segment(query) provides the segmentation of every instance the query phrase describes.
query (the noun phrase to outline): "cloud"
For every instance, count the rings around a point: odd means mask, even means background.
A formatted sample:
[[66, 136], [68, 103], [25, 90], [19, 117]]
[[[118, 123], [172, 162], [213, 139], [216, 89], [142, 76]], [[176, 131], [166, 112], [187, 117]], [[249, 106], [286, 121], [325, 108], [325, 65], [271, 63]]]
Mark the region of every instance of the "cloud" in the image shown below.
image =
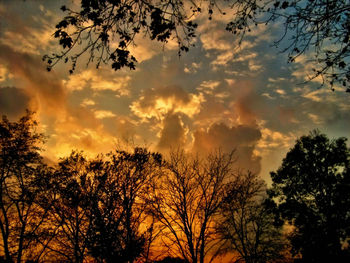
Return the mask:
[[207, 29], [207, 31], [202, 33], [200, 37], [203, 47], [206, 50], [228, 50], [232, 48], [232, 42], [227, 39], [227, 32], [221, 30], [217, 30], [212, 27]]
[[26, 109], [29, 108], [29, 104], [30, 98], [25, 94], [23, 90], [13, 87], [0, 87], [0, 113], [6, 115], [10, 118], [18, 118], [22, 115], [24, 114]]
[[55, 115], [65, 108], [66, 97], [66, 93], [61, 80], [58, 75], [53, 72], [47, 72], [39, 56], [29, 54], [16, 51], [6, 45], [0, 44], [0, 63], [6, 66], [9, 73], [13, 75], [12, 82], [26, 93], [31, 99], [31, 107], [35, 110], [40, 110], [44, 109], [47, 114], [51, 113]]
[[295, 139], [295, 135], [291, 133], [289, 133], [285, 134], [277, 131], [272, 130], [268, 128], [264, 128], [260, 130], [262, 135], [257, 147], [258, 151], [262, 154], [266, 154], [266, 151], [270, 151], [274, 149], [287, 148], [289, 148], [292, 144]]
[[3, 82], [4, 82], [9, 79], [13, 78], [13, 75], [9, 73], [7, 68], [3, 65], [0, 64], [0, 83]]
[[96, 104], [95, 101], [91, 100], [93, 99], [85, 98], [80, 105], [83, 107], [92, 106], [94, 106]]
[[208, 130], [197, 130], [194, 134], [194, 140], [193, 151], [195, 152], [202, 153], [209, 152], [218, 148], [225, 152], [229, 152], [236, 149], [235, 153], [237, 158], [236, 167], [242, 169], [248, 169], [259, 174], [260, 168], [260, 157], [255, 152], [255, 148], [261, 138], [261, 132], [257, 127], [242, 125], [234, 126], [230, 127], [223, 123], [213, 124]]
[[189, 65], [184, 67], [184, 72], [189, 74], [191, 73], [195, 73], [202, 67], [202, 63], [197, 63], [193, 62]]
[[131, 77], [127, 75], [125, 76], [122, 75], [114, 76], [118, 73], [112, 72], [109, 70], [104, 71], [104, 74], [99, 71], [95, 70], [88, 69], [76, 74], [69, 76], [68, 80], [64, 82], [64, 83], [68, 90], [72, 91], [77, 90], [81, 90], [85, 88], [90, 88], [95, 91], [111, 90], [116, 92], [120, 95], [129, 95], [129, 84]]
[[[15, 51], [38, 55], [49, 47], [53, 48], [52, 42], [54, 43], [52, 35], [54, 31], [53, 25], [55, 25], [59, 18], [52, 12], [43, 10], [42, 5], [33, 6], [37, 7], [36, 13], [41, 14], [36, 16], [32, 15], [31, 17], [29, 14], [34, 11], [30, 9], [30, 5], [25, 3], [25, 2], [20, 5], [16, 5], [15, 1], [11, 1], [15, 3], [8, 3], [5, 10], [0, 9], [0, 15], [6, 22], [2, 24], [2, 36], [0, 40], [0, 43], [8, 46], [14, 49]], [[18, 14], [22, 11], [21, 15]]]
[[171, 148], [184, 147], [186, 139], [186, 135], [188, 131], [184, 126], [184, 124], [181, 119], [181, 117], [177, 114], [168, 114], [163, 121], [163, 128], [161, 132], [161, 136], [157, 146], [157, 148], [161, 150], [162, 151], [170, 150]]
[[132, 112], [137, 116], [143, 119], [155, 118], [162, 121], [168, 113], [181, 113], [187, 115], [188, 117], [192, 117], [200, 112], [201, 104], [204, 99], [201, 94], [198, 95], [186, 92], [185, 90], [178, 86], [166, 86], [168, 87], [163, 87], [148, 89], [144, 91], [139, 100], [133, 102], [130, 107]]
[[104, 110], [96, 110], [94, 113], [96, 118], [99, 119], [111, 118], [116, 116], [113, 112]]
[[203, 92], [207, 94], [212, 94], [214, 93], [216, 88], [220, 85], [220, 81], [209, 80], [207, 81], [203, 81], [197, 89], [198, 90]]

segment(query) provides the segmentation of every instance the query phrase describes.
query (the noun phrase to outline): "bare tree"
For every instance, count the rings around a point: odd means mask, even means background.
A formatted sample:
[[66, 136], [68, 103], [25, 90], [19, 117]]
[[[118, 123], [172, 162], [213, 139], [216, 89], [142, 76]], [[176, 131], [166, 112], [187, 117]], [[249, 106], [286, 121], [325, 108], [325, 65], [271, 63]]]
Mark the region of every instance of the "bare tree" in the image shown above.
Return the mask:
[[267, 197], [265, 184], [263, 180], [259, 179], [257, 175], [250, 172], [245, 173], [238, 173], [233, 181], [228, 184], [225, 190], [225, 196], [220, 209], [221, 218], [216, 222], [218, 232], [223, 242], [221, 249], [221, 253], [225, 253], [230, 252], [234, 254], [234, 262], [258, 263], [269, 262], [275, 262], [283, 257], [283, 252], [285, 249], [286, 243], [282, 235], [282, 228], [274, 225], [274, 216], [264, 203]]
[[203, 263], [205, 258], [211, 253], [213, 259], [217, 241], [214, 226], [214, 222], [221, 204], [225, 186], [227, 182], [232, 174], [233, 152], [229, 154], [224, 154], [220, 152], [210, 155], [204, 160], [188, 156], [182, 151], [171, 153], [170, 159], [166, 166], [166, 168], [154, 187], [153, 193], [150, 199], [150, 203], [152, 207], [152, 212], [164, 229], [161, 238], [164, 245], [172, 256], [181, 256], [186, 262], [199, 262]]
[[[51, 186], [51, 195], [47, 196], [53, 199], [52, 220], [52, 225], [55, 232], [54, 237], [49, 247], [52, 255], [65, 262], [83, 262], [91, 257], [99, 262], [131, 262], [143, 255], [146, 243], [151, 241], [149, 228], [145, 220], [147, 216], [145, 212], [146, 206], [144, 195], [147, 195], [147, 190], [162, 163], [161, 154], [151, 153], [142, 148], [135, 148], [133, 153], [122, 151], [116, 151], [107, 155], [88, 160], [79, 152], [74, 152], [68, 157], [61, 160], [58, 165]], [[139, 228], [143, 223], [144, 231]]]

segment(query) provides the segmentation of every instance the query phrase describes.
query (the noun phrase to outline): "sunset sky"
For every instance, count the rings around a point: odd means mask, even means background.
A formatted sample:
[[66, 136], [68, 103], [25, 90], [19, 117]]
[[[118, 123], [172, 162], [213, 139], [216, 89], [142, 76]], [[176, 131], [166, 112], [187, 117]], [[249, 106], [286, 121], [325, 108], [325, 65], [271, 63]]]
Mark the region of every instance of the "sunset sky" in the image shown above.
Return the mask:
[[55, 162], [60, 157], [68, 155], [72, 149], [83, 150], [93, 155], [110, 151], [123, 141], [130, 140], [137, 145], [146, 146], [155, 151], [166, 152], [175, 147], [181, 147], [194, 152], [208, 152], [219, 147], [225, 151], [236, 149], [237, 167], [258, 172], [264, 178], [269, 178], [269, 172], [278, 168], [285, 154], [299, 136], [306, 134], [316, 127], [331, 137], [350, 136], [350, 94], [341, 89], [332, 92], [329, 88], [318, 89], [320, 83], [316, 81], [301, 86], [311, 69], [309, 53], [292, 64], [287, 64], [287, 55], [270, 45], [280, 37], [280, 26], [260, 27], [247, 36], [239, 48], [237, 38], [224, 30], [229, 15], [216, 17], [210, 22], [205, 15], [197, 18], [199, 26], [194, 48], [179, 58], [177, 54], [177, 46], [170, 42], [167, 46], [139, 37], [133, 51], [139, 62], [134, 72], [127, 69], [115, 72], [107, 65], [96, 70], [92, 63], [88, 68], [82, 60], [74, 74], [68, 74], [69, 66], [60, 62], [51, 72], [47, 72], [41, 56], [59, 50], [58, 41], [52, 37], [56, 24], [64, 15], [59, 6], [66, 4], [72, 6], [74, 1], [14, 0], [0, 0], [0, 113], [6, 115], [13, 121], [24, 114], [26, 108], [36, 111], [41, 131], [48, 136], [44, 155]]

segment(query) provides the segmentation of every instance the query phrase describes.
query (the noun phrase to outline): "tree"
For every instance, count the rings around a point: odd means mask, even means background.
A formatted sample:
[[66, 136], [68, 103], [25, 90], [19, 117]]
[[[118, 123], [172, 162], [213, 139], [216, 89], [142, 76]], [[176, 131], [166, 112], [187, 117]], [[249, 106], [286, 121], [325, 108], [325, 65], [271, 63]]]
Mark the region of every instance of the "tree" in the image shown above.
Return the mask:
[[269, 194], [276, 204], [276, 214], [295, 228], [290, 238], [294, 255], [301, 255], [301, 262], [349, 262], [349, 249], [347, 243], [350, 233], [350, 151], [346, 144], [346, 138], [340, 138], [330, 141], [327, 136], [317, 131], [313, 131], [308, 136], [304, 136], [299, 139], [283, 160], [281, 167], [275, 172], [271, 173], [273, 184]]
[[68, 157], [62, 158], [55, 169], [48, 188], [47, 199], [53, 204], [50, 210], [50, 219], [51, 231], [53, 234], [53, 239], [48, 248], [51, 252], [46, 255], [49, 258], [55, 257], [56, 261], [80, 263], [87, 257], [89, 232], [93, 231], [92, 226], [92, 218], [90, 212], [91, 197], [94, 190], [94, 181], [90, 179], [89, 162], [84, 156], [82, 152], [73, 152]]
[[[60, 54], [55, 54], [51, 56], [46, 55], [43, 59], [47, 61], [49, 71], [60, 60], [64, 59], [65, 62], [70, 61], [72, 65], [70, 72], [74, 71], [77, 61], [84, 52], [89, 52], [90, 56], [87, 63], [89, 63], [96, 59], [96, 66], [111, 61], [113, 69], [118, 70], [125, 66], [131, 69], [135, 69], [136, 58], [130, 52], [130, 46], [134, 45], [135, 36], [141, 33], [153, 40], [156, 40], [165, 43], [174, 35], [181, 51], [187, 51], [191, 40], [194, 36], [194, 31], [196, 24], [192, 23], [185, 14], [184, 3], [180, 1], [140, 1], [126, 0], [122, 1], [108, 0], [81, 0], [81, 11], [75, 11], [64, 6], [60, 9], [69, 14], [60, 22], [56, 26], [54, 37], [59, 39], [59, 43], [62, 47], [64, 51]], [[72, 56], [68, 57], [71, 50], [81, 43], [83, 41], [83, 48]], [[111, 48], [116, 44], [117, 48]]]
[[209, 155], [203, 162], [196, 158], [192, 158], [181, 151], [172, 153], [165, 170], [154, 186], [153, 192], [149, 202], [152, 207], [150, 212], [152, 213], [164, 229], [161, 236], [161, 240], [171, 256], [181, 256], [186, 262], [203, 263], [206, 257], [211, 254], [213, 259], [217, 242], [214, 227], [214, 221], [217, 216], [219, 207], [221, 203], [223, 195], [224, 187], [232, 173], [233, 153], [229, 154], [224, 154], [220, 153]]
[[[61, 159], [56, 170], [51, 185], [51, 197], [53, 201], [52, 221], [55, 237], [49, 249], [56, 255], [56, 260], [61, 259], [65, 262], [83, 262], [91, 256], [98, 262], [132, 262], [142, 255], [146, 241], [147, 225], [145, 221], [145, 208], [144, 197], [147, 193], [147, 189], [156, 174], [162, 162], [161, 155], [149, 152], [141, 148], [135, 148], [133, 153], [122, 151], [115, 151], [106, 157], [102, 155], [94, 159], [89, 160], [85, 158], [81, 152], [73, 152], [69, 157]], [[144, 232], [139, 229], [143, 223]]]
[[[146, 235], [149, 230], [145, 214], [147, 203], [144, 202], [154, 178], [158, 174], [162, 161], [161, 155], [156, 153], [151, 153], [142, 148], [135, 148], [133, 153], [129, 153], [125, 151], [117, 151], [109, 155], [108, 161], [93, 161], [90, 165], [96, 190], [90, 206], [92, 218], [92, 230], [89, 237], [89, 249], [92, 256], [100, 262], [132, 262], [141, 256], [148, 240]], [[141, 225], [145, 230], [141, 231]]]
[[187, 50], [193, 45], [197, 26], [193, 16], [206, 10], [210, 20], [214, 14], [214, 10], [219, 15], [226, 15], [222, 10], [232, 10], [232, 17], [225, 29], [242, 38], [255, 27], [260, 24], [271, 25], [275, 23], [283, 25], [283, 32], [280, 39], [273, 43], [278, 46], [283, 40], [288, 39], [287, 43], [282, 50], [289, 53], [289, 61], [293, 62], [299, 56], [311, 50], [315, 69], [314, 74], [310, 76], [310, 80], [319, 77], [323, 79], [323, 84], [328, 83], [332, 86], [335, 82], [349, 88], [350, 80], [350, 69], [349, 58], [350, 52], [349, 41], [350, 31], [349, 20], [350, 4], [345, 0], [287, 0], [283, 1], [277, 0], [250, 0], [206, 1], [202, 0], [185, 2], [181, 0], [173, 1], [169, 0], [149, 1], [81, 0], [80, 10], [73, 10], [65, 6], [60, 9], [68, 14], [56, 26], [55, 36], [64, 50], [60, 54], [45, 55], [43, 59], [47, 61], [49, 71], [58, 61], [71, 62], [72, 66], [70, 72], [74, 71], [77, 62], [83, 53], [88, 53], [88, 64], [94, 60], [98, 68], [101, 63], [111, 62], [112, 69], [118, 70], [125, 66], [131, 69], [135, 68], [136, 59], [130, 52], [130, 47], [134, 45], [135, 37], [140, 34], [155, 40], [165, 43], [170, 39], [174, 39], [178, 44], [180, 53]]
[[4, 115], [0, 124], [0, 226], [1, 236], [0, 241], [1, 253], [4, 253], [4, 258], [6, 262], [16, 262], [20, 263], [24, 260], [39, 260], [45, 247], [40, 245], [45, 235], [44, 227], [47, 221], [47, 212], [49, 204], [43, 205], [44, 193], [42, 186], [46, 184], [46, 180], [49, 172], [40, 155], [40, 147], [44, 140], [43, 135], [36, 132], [37, 123], [33, 118], [33, 113], [28, 111], [18, 122], [10, 122]]
[[282, 237], [282, 228], [274, 225], [274, 216], [264, 203], [267, 197], [266, 188], [264, 181], [258, 178], [258, 176], [250, 172], [244, 173], [241, 172], [236, 175], [234, 180], [227, 185], [223, 201], [220, 210], [221, 217], [216, 223], [217, 230], [220, 236], [223, 241], [221, 253], [225, 253], [230, 252], [234, 254], [234, 262], [258, 263], [269, 262], [275, 262], [284, 258], [282, 254], [285, 249], [286, 243]]
[[[266, 0], [260, 1], [250, 0], [248, 1], [232, 1], [232, 7], [235, 11], [233, 18], [227, 25], [226, 30], [227, 30], [242, 37], [254, 27], [260, 24], [266, 24], [281, 23], [283, 32], [280, 38], [275, 41], [273, 45], [278, 46], [284, 41], [285, 43], [282, 52], [288, 52], [289, 62], [294, 62], [296, 58], [311, 50], [311, 59], [314, 73], [308, 78], [311, 80], [320, 77], [322, 80], [322, 86], [326, 83], [332, 87], [334, 83], [340, 84], [344, 87], [349, 87], [350, 82], [350, 42], [349, 38], [350, 34], [349, 19], [350, 3], [345, 0], [332, 0], [328, 1], [322, 0], [283, 0], [285, 1], [276, 0], [270, 1]], [[349, 88], [345, 91], [350, 92]]]

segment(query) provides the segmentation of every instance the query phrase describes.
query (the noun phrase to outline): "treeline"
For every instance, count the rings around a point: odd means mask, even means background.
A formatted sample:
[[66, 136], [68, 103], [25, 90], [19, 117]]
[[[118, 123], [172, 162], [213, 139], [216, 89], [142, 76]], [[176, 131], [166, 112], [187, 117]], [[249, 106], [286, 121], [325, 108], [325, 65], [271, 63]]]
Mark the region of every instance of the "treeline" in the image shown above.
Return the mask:
[[29, 111], [18, 122], [11, 122], [4, 116], [0, 124], [0, 262], [202, 262], [209, 262], [219, 256], [226, 262], [348, 262], [350, 258], [348, 243], [350, 232], [350, 152], [344, 137], [331, 142], [325, 135], [315, 132], [300, 138], [287, 155], [279, 169], [271, 174], [273, 184], [270, 190], [256, 174], [234, 170], [233, 165], [236, 157], [233, 151], [229, 153], [215, 152], [205, 157], [191, 156], [180, 150], [172, 153], [166, 160], [161, 154], [151, 152], [143, 148], [134, 148], [131, 152], [119, 150], [92, 158], [87, 158], [83, 152], [74, 151], [53, 166], [46, 165], [40, 152], [45, 140], [44, 135], [36, 132], [37, 123]]

